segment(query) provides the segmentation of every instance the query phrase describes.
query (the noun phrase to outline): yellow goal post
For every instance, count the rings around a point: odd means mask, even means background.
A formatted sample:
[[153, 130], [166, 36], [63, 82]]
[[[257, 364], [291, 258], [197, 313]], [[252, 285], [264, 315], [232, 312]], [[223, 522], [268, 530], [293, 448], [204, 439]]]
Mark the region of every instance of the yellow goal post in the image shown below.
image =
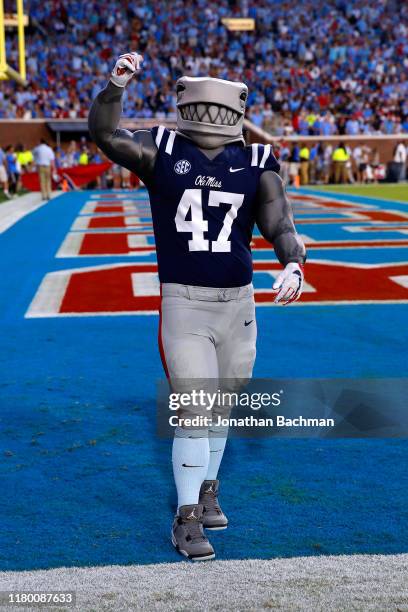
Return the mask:
[[[25, 28], [28, 24], [28, 16], [24, 14], [23, 0], [16, 0], [16, 13], [10, 14], [6, 14], [4, 10], [4, 0], [0, 0], [0, 80], [7, 80], [11, 79], [16, 81], [22, 85], [27, 85], [26, 74], [25, 39]], [[19, 61], [18, 70], [8, 65], [6, 54], [6, 27], [17, 27], [18, 39], [18, 53]]]

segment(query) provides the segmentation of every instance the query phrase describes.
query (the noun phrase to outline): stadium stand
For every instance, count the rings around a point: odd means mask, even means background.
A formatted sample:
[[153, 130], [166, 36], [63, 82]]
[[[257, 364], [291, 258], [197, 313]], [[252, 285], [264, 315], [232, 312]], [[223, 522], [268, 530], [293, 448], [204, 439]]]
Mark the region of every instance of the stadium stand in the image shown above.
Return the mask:
[[[27, 6], [31, 21], [26, 33], [29, 88], [25, 89], [11, 81], [4, 83], [0, 94], [0, 118], [81, 118], [87, 115], [90, 101], [103, 85], [119, 50], [138, 49], [146, 56], [142, 76], [129, 87], [125, 103], [125, 117], [172, 117], [174, 113], [173, 83], [181, 74], [204, 75], [245, 81], [250, 88], [249, 117], [254, 124], [277, 136], [303, 135], [320, 135], [395, 134], [408, 131], [408, 4], [399, 1], [331, 0], [325, 3], [266, 0], [255, 2], [202, 1], [125, 1], [120, 3], [104, 0], [97, 2], [74, 1], [32, 0]], [[221, 22], [221, 17], [234, 16], [250, 16], [256, 20], [255, 32], [229, 32]], [[17, 60], [17, 37], [9, 36], [7, 40], [7, 56]]]

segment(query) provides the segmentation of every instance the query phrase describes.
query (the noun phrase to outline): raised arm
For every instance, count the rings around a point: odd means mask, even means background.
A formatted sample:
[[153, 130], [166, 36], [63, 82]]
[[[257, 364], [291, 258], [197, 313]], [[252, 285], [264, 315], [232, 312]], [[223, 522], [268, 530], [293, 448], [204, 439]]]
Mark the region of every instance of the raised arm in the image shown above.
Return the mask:
[[118, 128], [119, 123], [122, 112], [122, 98], [125, 87], [139, 68], [142, 58], [133, 52], [120, 57], [116, 64], [111, 76], [111, 79], [105, 89], [100, 92], [93, 102], [90, 111], [88, 120], [89, 130], [93, 140], [109, 159], [135, 173], [148, 185], [151, 179], [158, 149], [149, 130], [139, 130], [132, 133], [128, 130]]
[[274, 290], [278, 292], [275, 302], [285, 304], [297, 300], [300, 296], [303, 286], [303, 273], [302, 266], [306, 259], [306, 251], [302, 240], [297, 233], [294, 223], [292, 208], [285, 192], [281, 178], [275, 172], [267, 171], [262, 174], [257, 194], [256, 213], [256, 222], [263, 237], [268, 241], [272, 243], [277, 257], [284, 268], [283, 272], [279, 274], [273, 286]]

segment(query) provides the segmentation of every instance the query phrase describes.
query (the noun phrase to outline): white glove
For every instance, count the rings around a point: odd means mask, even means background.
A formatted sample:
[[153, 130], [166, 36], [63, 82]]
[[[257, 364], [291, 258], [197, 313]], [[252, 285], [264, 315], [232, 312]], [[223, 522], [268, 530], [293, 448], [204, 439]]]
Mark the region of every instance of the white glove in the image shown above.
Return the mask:
[[120, 56], [116, 63], [111, 75], [110, 81], [118, 87], [124, 88], [134, 76], [137, 70], [140, 70], [140, 65], [144, 58], [139, 54], [135, 52], [130, 52]]
[[286, 305], [299, 299], [302, 292], [304, 279], [302, 268], [298, 263], [289, 263], [277, 277], [272, 289], [278, 293], [274, 301], [277, 304]]

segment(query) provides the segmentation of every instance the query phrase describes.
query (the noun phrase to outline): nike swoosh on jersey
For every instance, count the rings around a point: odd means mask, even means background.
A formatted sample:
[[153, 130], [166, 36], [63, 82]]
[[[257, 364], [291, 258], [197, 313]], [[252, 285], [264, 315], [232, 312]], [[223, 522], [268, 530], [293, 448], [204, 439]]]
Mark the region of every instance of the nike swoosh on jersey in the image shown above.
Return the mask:
[[240, 171], [245, 169], [244, 167], [240, 168], [234, 168], [230, 167], [229, 170], [232, 173]]
[[245, 319], [244, 325], [245, 327], [250, 325], [253, 321], [254, 320], [250, 320], [248, 323]]

